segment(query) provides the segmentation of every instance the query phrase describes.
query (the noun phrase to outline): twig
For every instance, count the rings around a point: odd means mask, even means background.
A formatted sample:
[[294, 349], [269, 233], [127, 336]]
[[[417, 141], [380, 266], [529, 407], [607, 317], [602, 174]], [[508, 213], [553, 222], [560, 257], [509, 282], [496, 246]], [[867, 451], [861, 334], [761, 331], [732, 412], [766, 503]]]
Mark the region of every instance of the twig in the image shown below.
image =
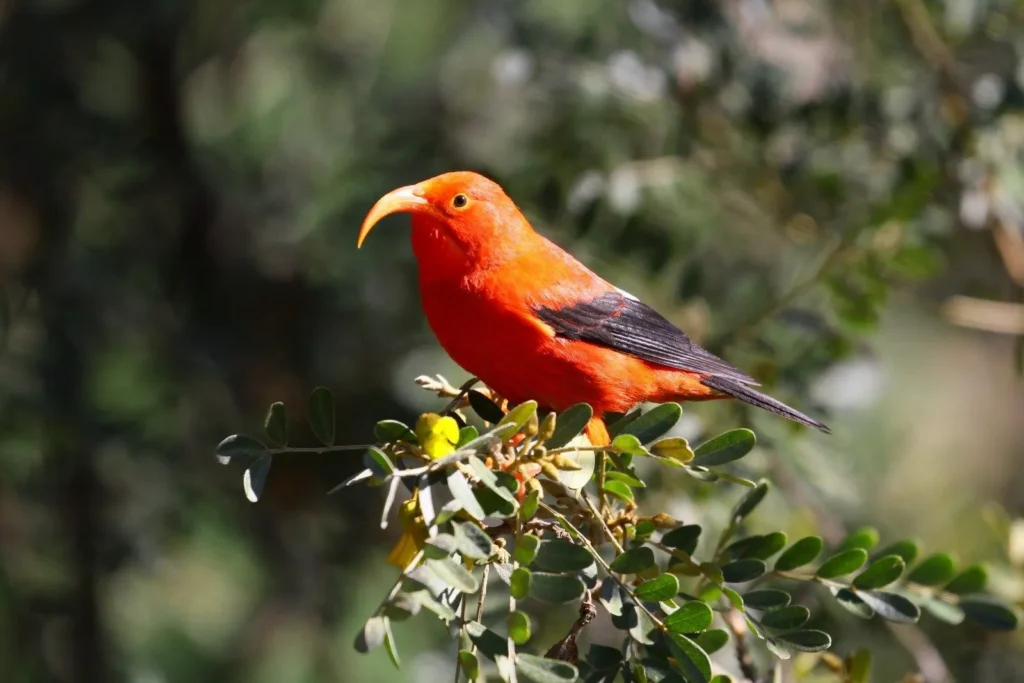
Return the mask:
[[949, 321], [956, 325], [996, 333], [1014, 335], [1024, 334], [1024, 304], [994, 301], [958, 295], [949, 298], [942, 306], [942, 311]]
[[732, 609], [722, 617], [732, 634], [735, 645], [737, 661], [741, 672], [751, 683], [757, 683], [760, 679], [745, 637], [748, 632], [746, 624], [740, 612], [736, 609]]

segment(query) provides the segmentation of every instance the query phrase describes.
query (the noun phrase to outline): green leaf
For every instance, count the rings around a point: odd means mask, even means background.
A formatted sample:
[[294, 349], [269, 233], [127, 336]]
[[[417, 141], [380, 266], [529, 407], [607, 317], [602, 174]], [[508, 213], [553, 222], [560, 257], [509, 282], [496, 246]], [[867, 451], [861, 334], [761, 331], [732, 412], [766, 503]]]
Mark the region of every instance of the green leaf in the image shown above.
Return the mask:
[[643, 571], [655, 565], [655, 557], [652, 549], [646, 546], [640, 546], [628, 549], [617, 557], [611, 562], [610, 567], [613, 572], [625, 574], [635, 574]]
[[480, 662], [476, 654], [468, 650], [460, 650], [458, 653], [458, 658], [467, 681], [474, 681], [480, 676]]
[[415, 590], [406, 594], [414, 600], [420, 603], [422, 607], [428, 609], [442, 619], [447, 620], [453, 620], [456, 616], [455, 612], [448, 606], [439, 602], [432, 596], [428, 590]]
[[401, 665], [401, 662], [397, 648], [397, 644], [391, 631], [390, 620], [385, 618], [385, 645], [388, 655], [396, 669], [400, 669]]
[[900, 556], [907, 565], [913, 563], [917, 556], [919, 551], [917, 543], [911, 540], [903, 540], [890, 544], [878, 553], [876, 557], [883, 557], [889, 555], [895, 555]]
[[936, 553], [922, 560], [906, 577], [906, 582], [927, 586], [935, 586], [944, 584], [950, 581], [955, 575], [955, 565], [951, 556], [945, 553]]
[[831, 646], [831, 637], [823, 631], [811, 629], [792, 631], [776, 635], [776, 639], [780, 640], [788, 646], [794, 649], [806, 652], [818, 652], [826, 650]]
[[721, 568], [724, 579], [727, 583], [742, 583], [751, 581], [760, 577], [767, 571], [767, 565], [763, 560], [750, 558], [739, 560], [725, 564]]
[[762, 625], [769, 628], [786, 631], [799, 628], [805, 624], [810, 618], [810, 611], [804, 605], [789, 605], [764, 612], [759, 621]]
[[251, 437], [239, 433], [226, 438], [215, 448], [215, 454], [220, 464], [226, 465], [235, 460], [241, 460], [248, 463], [268, 453], [267, 447], [261, 442]]
[[493, 660], [497, 656], [507, 655], [508, 651], [508, 645], [506, 639], [477, 621], [466, 622], [465, 629], [467, 634], [472, 642], [479, 650], [485, 656]]
[[411, 443], [417, 443], [417, 438], [414, 432], [405, 424], [396, 420], [382, 420], [375, 425], [374, 430], [375, 439], [380, 443], [392, 443], [398, 441], [403, 441]]
[[329, 389], [321, 386], [314, 389], [309, 396], [307, 404], [307, 418], [313, 433], [318, 440], [326, 446], [330, 446], [334, 444], [336, 429], [335, 404], [333, 396]]
[[668, 573], [664, 573], [653, 579], [646, 581], [634, 589], [634, 595], [639, 599], [651, 602], [659, 602], [672, 599], [679, 592], [679, 583], [678, 579], [674, 574]]
[[444, 533], [440, 533], [426, 541], [424, 548], [427, 557], [442, 559], [450, 556], [457, 551], [457, 542], [453, 535]]
[[792, 657], [792, 653], [783, 642], [775, 638], [770, 637], [766, 637], [764, 641], [767, 648], [773, 655], [782, 660], [787, 660]]
[[875, 614], [874, 610], [863, 601], [860, 598], [858, 594], [848, 588], [843, 587], [841, 588], [831, 587], [830, 589], [839, 604], [853, 614], [861, 618], [866, 619], [872, 618]]
[[479, 436], [478, 430], [471, 424], [460, 429], [458, 441], [456, 445], [457, 450], [462, 448], [466, 445], [471, 442]]
[[606, 480], [604, 488], [605, 492], [614, 496], [628, 503], [632, 503], [635, 499], [632, 489], [626, 484], [621, 481], [611, 480]]
[[718, 674], [712, 678], [710, 683], [732, 683], [732, 679], [728, 676], [724, 674]]
[[513, 611], [508, 614], [507, 619], [507, 625], [509, 637], [518, 645], [522, 645], [529, 641], [531, 634], [531, 623], [528, 615], [520, 611]]
[[668, 547], [679, 550], [691, 556], [696, 549], [702, 529], [699, 525], [691, 524], [673, 529], [664, 534], [661, 539], [661, 543]]
[[262, 495], [271, 466], [273, 459], [271, 455], [267, 454], [256, 459], [245, 471], [243, 475], [243, 489], [248, 500], [253, 503], [257, 502]]
[[850, 533], [843, 541], [838, 550], [842, 551], [859, 548], [869, 551], [876, 546], [879, 541], [879, 534], [876, 528], [870, 527], [863, 527]]
[[606, 419], [609, 435], [613, 438], [624, 432], [627, 426], [640, 417], [642, 413], [642, 409], [638, 408], [613, 420], [615, 414], [606, 415]]
[[699, 634], [695, 641], [706, 653], [711, 654], [719, 650], [727, 644], [729, 639], [729, 633], [722, 629], [712, 629]]
[[666, 403], [657, 406], [646, 412], [626, 426], [621, 433], [633, 435], [643, 444], [647, 444], [664, 435], [676, 425], [682, 415], [682, 407], [676, 403]]
[[466, 462], [475, 477], [489, 490], [493, 492], [517, 508], [518, 507], [514, 492], [515, 489], [511, 489], [500, 483], [498, 475], [492, 471], [477, 456], [470, 456]]
[[756, 443], [756, 436], [751, 430], [742, 428], [728, 431], [700, 445], [695, 451], [695, 456], [692, 462], [693, 465], [708, 467], [719, 466], [742, 458], [752, 450]]
[[487, 559], [494, 553], [494, 545], [487, 533], [475, 524], [466, 522], [453, 522], [453, 531], [459, 552], [466, 558], [475, 559]]
[[648, 453], [637, 437], [631, 434], [623, 434], [616, 437], [611, 444], [613, 448], [620, 452], [635, 455], [645, 455]]
[[646, 484], [644, 482], [628, 473], [613, 470], [606, 473], [606, 480], [621, 482], [633, 488], [646, 488]]
[[878, 589], [886, 586], [896, 581], [906, 568], [904, 561], [898, 555], [890, 555], [879, 559], [872, 563], [853, 580], [853, 586], [859, 590]]
[[538, 536], [530, 534], [525, 534], [516, 538], [513, 556], [514, 560], [520, 564], [525, 565], [529, 565], [533, 563], [539, 551], [540, 546], [542, 542]]
[[286, 417], [284, 404], [281, 402], [276, 402], [271, 404], [265, 417], [264, 426], [265, 433], [268, 439], [274, 444], [278, 446], [283, 446], [287, 444], [288, 440], [287, 418]]
[[731, 588], [727, 587], [723, 587], [722, 590], [723, 594], [729, 601], [734, 608], [740, 611], [745, 611], [745, 605], [742, 597], [738, 592]]
[[987, 571], [984, 566], [976, 564], [968, 567], [958, 574], [944, 586], [943, 590], [946, 592], [961, 595], [980, 592], [984, 590], [987, 583]]
[[979, 596], [961, 599], [959, 605], [967, 618], [990, 630], [1001, 631], [1014, 631], [1018, 626], [1018, 616], [1016, 612], [1007, 606], [991, 598]]
[[713, 613], [711, 609], [706, 603], [699, 601], [691, 601], [685, 603], [677, 610], [663, 619], [665, 626], [671, 631], [678, 633], [695, 633], [703, 631], [709, 628], [713, 621]]
[[709, 683], [712, 676], [711, 663], [707, 654], [696, 643], [680, 633], [668, 632], [667, 637], [669, 648], [675, 660], [674, 668], [679, 671], [688, 683]]
[[511, 431], [512, 435], [517, 432], [537, 413], [538, 402], [531, 400], [522, 403], [513, 408], [500, 420], [499, 425], [514, 425], [514, 430]]
[[630, 537], [640, 542], [644, 542], [650, 539], [658, 528], [651, 520], [639, 520], [633, 528], [633, 535]]
[[871, 654], [869, 650], [861, 649], [854, 653], [848, 660], [847, 664], [849, 679], [848, 683], [869, 683], [871, 676]]
[[769, 489], [769, 485], [767, 481], [761, 480], [756, 487], [745, 494], [737, 504], [732, 513], [732, 519], [737, 522], [748, 516], [765, 497]]
[[537, 599], [550, 604], [562, 604], [579, 599], [584, 594], [585, 586], [581, 580], [575, 575], [540, 572], [531, 572], [529, 586], [529, 595]]
[[790, 594], [785, 591], [776, 589], [762, 589], [749, 592], [744, 594], [744, 602], [748, 608], [760, 610], [769, 610], [775, 608], [784, 607], [790, 604], [792, 598]]
[[594, 414], [591, 406], [585, 403], [581, 403], [572, 406], [563, 412], [557, 415], [556, 427], [553, 434], [545, 443], [546, 447], [551, 449], [564, 447], [581, 433]]
[[509, 583], [511, 596], [518, 601], [524, 599], [529, 595], [530, 583], [532, 576], [532, 572], [528, 569], [524, 567], [518, 567], [511, 573]]
[[518, 680], [527, 683], [570, 683], [577, 680], [579, 674], [577, 668], [568, 662], [541, 657], [524, 653], [516, 653], [515, 668]]
[[447, 481], [448, 487], [454, 499], [457, 500], [463, 510], [472, 517], [479, 520], [483, 519], [486, 515], [465, 475], [459, 469], [454, 469], [447, 474]]
[[781, 550], [786, 545], [787, 537], [783, 532], [773, 532], [769, 534], [751, 536], [738, 540], [727, 547], [725, 553], [727, 557], [734, 559], [757, 559], [766, 560]]
[[381, 450], [375, 447], [371, 447], [364, 453], [363, 460], [363, 464], [372, 471], [373, 475], [382, 479], [390, 475], [395, 472], [395, 468], [389, 457]]
[[593, 564], [594, 560], [589, 551], [584, 547], [563, 539], [554, 539], [541, 541], [533, 562], [540, 568], [548, 571], [559, 572], [571, 572], [583, 570]]
[[958, 625], [963, 622], [965, 615], [962, 609], [956, 605], [951, 604], [937, 597], [926, 596], [920, 602], [920, 606], [935, 617], [940, 620], [953, 625]]
[[526, 496], [520, 504], [519, 517], [520, 521], [524, 523], [533, 519], [539, 507], [540, 495], [540, 491], [535, 490], [531, 490]]
[[867, 551], [861, 548], [854, 548], [834, 555], [825, 562], [818, 570], [816, 574], [819, 578], [831, 579], [843, 576], [851, 573], [859, 569], [866, 563], [868, 555]]
[[425, 563], [435, 575], [451, 587], [465, 593], [473, 593], [479, 588], [479, 581], [464, 566], [450, 558], [442, 559], [427, 559]]
[[355, 649], [359, 652], [365, 654], [381, 646], [384, 642], [388, 628], [385, 617], [381, 616], [374, 616], [367, 621], [360, 632], [357, 636], [355, 642]]
[[591, 644], [586, 659], [591, 668], [597, 671], [603, 671], [618, 670], [623, 660], [623, 653], [617, 648], [610, 647], [596, 644]]
[[878, 615], [887, 620], [899, 623], [916, 623], [920, 617], [920, 610], [913, 602], [899, 594], [882, 591], [857, 591], [856, 595], [866, 604], [874, 610]]
[[681, 437], [668, 437], [656, 441], [651, 444], [649, 449], [654, 455], [680, 463], [688, 463], [694, 458], [694, 452], [690, 447], [686, 439]]
[[492, 424], [498, 424], [506, 416], [501, 408], [478, 390], [473, 389], [469, 391], [467, 395], [471, 407], [476, 414], [484, 421]]
[[623, 597], [623, 592], [619, 584], [615, 581], [610, 580], [602, 582], [598, 595], [599, 601], [612, 616], [619, 617], [623, 615], [623, 608], [624, 604]]
[[775, 571], [791, 571], [813, 562], [820, 554], [823, 548], [823, 540], [816, 536], [808, 536], [792, 544], [776, 561], [774, 567]]

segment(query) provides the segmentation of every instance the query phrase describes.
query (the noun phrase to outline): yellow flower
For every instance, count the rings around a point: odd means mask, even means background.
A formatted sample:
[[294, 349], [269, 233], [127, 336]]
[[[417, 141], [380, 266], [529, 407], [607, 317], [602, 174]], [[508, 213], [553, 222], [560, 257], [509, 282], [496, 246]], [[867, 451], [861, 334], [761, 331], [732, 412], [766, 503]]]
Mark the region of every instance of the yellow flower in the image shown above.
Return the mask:
[[425, 453], [430, 457], [436, 459], [442, 458], [454, 452], [459, 439], [459, 426], [455, 419], [449, 416], [442, 416], [432, 413], [424, 413], [416, 423], [415, 432], [420, 445]]
[[401, 504], [398, 516], [402, 531], [401, 537], [388, 555], [387, 561], [403, 570], [407, 568], [410, 563], [423, 547], [428, 536], [428, 531], [418, 507], [418, 489], [410, 499]]

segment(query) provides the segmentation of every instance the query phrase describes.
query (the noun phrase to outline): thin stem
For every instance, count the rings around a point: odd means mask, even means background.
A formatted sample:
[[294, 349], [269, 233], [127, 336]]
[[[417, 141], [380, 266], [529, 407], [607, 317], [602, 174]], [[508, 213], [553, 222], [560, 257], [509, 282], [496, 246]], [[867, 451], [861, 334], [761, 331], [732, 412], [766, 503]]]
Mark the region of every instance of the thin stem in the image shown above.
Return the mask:
[[577, 541], [587, 549], [595, 560], [615, 582], [619, 584], [634, 601], [636, 605], [649, 616], [659, 629], [665, 630], [664, 623], [644, 605], [642, 601], [636, 598], [632, 588], [620, 580], [615, 576], [610, 566], [600, 555], [584, 534], [580, 531], [562, 514], [542, 501], [538, 504], [555, 518]]
[[589, 496], [584, 492], [581, 496], [587, 506], [596, 519], [600, 522], [604, 532], [619, 554], [623, 553], [624, 549], [614, 536], [604, 519], [603, 514], [596, 509]]
[[740, 612], [732, 608], [723, 618], [734, 638], [737, 660], [741, 672], [751, 683], [755, 683], [760, 680], [758, 672], [755, 666], [749, 649], [747, 645], [746, 637], [748, 630]]
[[466, 396], [471, 388], [480, 381], [477, 377], [472, 377], [463, 384], [455, 396], [446, 406], [441, 413], [442, 415], [446, 415], [450, 413], [458, 407]]
[[268, 449], [268, 452], [273, 455], [288, 453], [323, 453], [349, 451], [366, 450], [376, 446], [376, 444], [370, 444], [366, 445], [347, 445], [314, 447], [284, 447], [272, 449]]
[[564, 453], [573, 453], [581, 451], [586, 451], [598, 453], [615, 452], [619, 450], [614, 447], [609, 445], [610, 446], [566, 446], [548, 450], [549, 455]]

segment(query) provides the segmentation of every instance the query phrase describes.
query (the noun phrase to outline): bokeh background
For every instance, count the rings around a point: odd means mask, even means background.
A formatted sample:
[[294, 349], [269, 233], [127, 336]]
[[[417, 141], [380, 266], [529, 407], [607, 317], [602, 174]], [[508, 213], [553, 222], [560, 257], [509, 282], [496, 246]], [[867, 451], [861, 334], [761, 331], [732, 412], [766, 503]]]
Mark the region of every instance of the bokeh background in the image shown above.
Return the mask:
[[[453, 651], [443, 627], [426, 615], [397, 626], [405, 667], [396, 673], [383, 651], [358, 656], [352, 638], [398, 574], [383, 561], [396, 532], [379, 530], [380, 491], [353, 489], [329, 499], [322, 494], [359, 465], [357, 455], [278, 457], [263, 501], [250, 505], [241, 494], [240, 473], [217, 465], [212, 447], [229, 432], [259, 433], [267, 404], [286, 401], [295, 443], [312, 442], [301, 413], [309, 390], [326, 384], [339, 402], [339, 443], [366, 443], [379, 418], [411, 419], [442, 402], [413, 386], [416, 375], [441, 373], [456, 384], [467, 377], [438, 350], [419, 310], [406, 218], [388, 219], [357, 254], [354, 235], [365, 212], [384, 191], [446, 170], [472, 168], [499, 180], [536, 225], [604, 275], [650, 302], [703, 343], [763, 380], [776, 396], [828, 421], [836, 433], [826, 438], [728, 404], [688, 406], [683, 429], [694, 438], [744, 423], [756, 428], [763, 444], [749, 469], [778, 483], [753, 525], [840, 537], [845, 529], [871, 523], [889, 540], [910, 536], [990, 566], [995, 590], [1015, 602], [1024, 596], [1024, 421], [1024, 5], [1014, 0], [158, 0], [4, 0], [0, 5], [0, 663], [3, 681], [255, 682], [434, 681], [452, 677]], [[877, 682], [921, 671], [927, 680], [1024, 681], [1023, 639], [923, 621], [920, 629], [853, 623], [823, 602], [816, 606], [841, 655], [866, 644], [875, 652]], [[719, 519], [738, 493], [665, 478], [644, 503], [696, 522]], [[541, 653], [573, 617], [572, 609], [537, 631]]]

